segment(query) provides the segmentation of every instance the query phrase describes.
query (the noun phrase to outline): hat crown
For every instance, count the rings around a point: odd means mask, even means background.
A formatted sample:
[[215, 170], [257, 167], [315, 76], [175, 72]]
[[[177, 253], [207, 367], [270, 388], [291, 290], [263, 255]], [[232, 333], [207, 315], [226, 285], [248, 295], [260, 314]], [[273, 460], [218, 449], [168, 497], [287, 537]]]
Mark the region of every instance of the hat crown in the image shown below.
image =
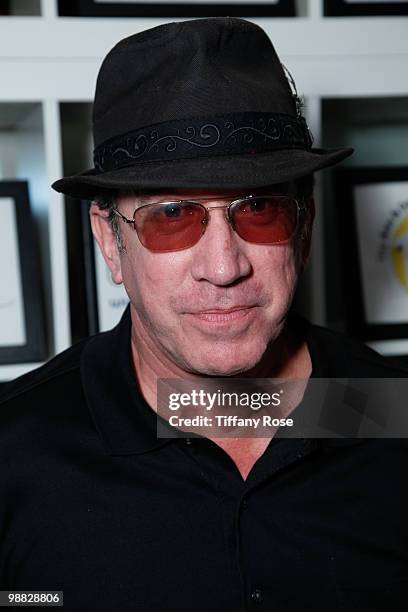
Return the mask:
[[93, 111], [94, 135], [94, 168], [52, 183], [55, 190], [81, 198], [98, 199], [103, 193], [132, 188], [155, 190], [161, 188], [227, 189], [245, 190], [287, 182], [336, 163], [351, 154], [351, 149], [312, 149], [313, 139], [305, 119], [301, 116], [299, 102], [293, 82], [282, 65], [267, 34], [257, 25], [242, 19], [223, 17], [166, 24], [125, 38], [110, 51], [103, 62], [98, 76]]
[[176, 120], [204, 118], [227, 113], [265, 112], [280, 113], [296, 116], [296, 104], [279, 59], [269, 38], [261, 28], [249, 21], [233, 18], [212, 18], [186, 21], [159, 26], [123, 39], [107, 54], [98, 75], [93, 113], [95, 148], [114, 137], [148, 126]]

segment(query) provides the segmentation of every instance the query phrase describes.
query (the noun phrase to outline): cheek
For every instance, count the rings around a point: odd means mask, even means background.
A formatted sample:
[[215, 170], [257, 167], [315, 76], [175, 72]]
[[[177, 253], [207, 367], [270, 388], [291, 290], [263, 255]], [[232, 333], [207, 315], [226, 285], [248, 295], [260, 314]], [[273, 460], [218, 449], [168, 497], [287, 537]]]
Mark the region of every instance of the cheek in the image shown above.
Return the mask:
[[298, 266], [295, 251], [291, 245], [284, 245], [280, 246], [266, 247], [268, 250], [262, 258], [258, 258], [258, 266], [254, 268], [256, 276], [263, 282], [265, 291], [276, 299], [281, 296], [284, 301], [287, 295], [291, 295], [296, 285], [298, 274]]
[[260, 324], [260, 333], [262, 333], [262, 326], [271, 330], [272, 335], [275, 335], [277, 325], [285, 319], [288, 311], [292, 303], [297, 284], [298, 274], [295, 254], [293, 248], [289, 245], [268, 247], [268, 251], [262, 259], [262, 261], [258, 258], [258, 267], [255, 271], [255, 275], [262, 290], [264, 307], [262, 311], [263, 315], [259, 322]]
[[185, 267], [182, 262], [176, 261], [172, 254], [156, 254], [145, 251], [137, 251], [133, 253], [127, 252], [122, 258], [122, 267], [123, 281], [131, 301], [142, 318], [149, 319], [162, 313], [170, 303], [185, 275]]

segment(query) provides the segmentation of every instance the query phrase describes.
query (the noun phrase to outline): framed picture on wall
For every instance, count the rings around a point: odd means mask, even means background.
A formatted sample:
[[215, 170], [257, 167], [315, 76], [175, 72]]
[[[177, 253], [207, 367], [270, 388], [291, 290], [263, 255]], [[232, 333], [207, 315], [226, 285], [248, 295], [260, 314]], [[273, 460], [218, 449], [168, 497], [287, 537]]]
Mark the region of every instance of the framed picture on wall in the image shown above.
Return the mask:
[[85, 251], [85, 256], [86, 286], [87, 298], [91, 315], [90, 320], [93, 324], [95, 332], [109, 330], [118, 323], [123, 312], [129, 303], [129, 299], [123, 285], [117, 285], [112, 281], [110, 272], [97, 244], [93, 237], [89, 219], [89, 202], [83, 201], [81, 205], [83, 236]]
[[46, 349], [42, 285], [38, 247], [34, 222], [30, 208], [27, 181], [0, 181], [0, 364], [42, 361], [46, 356]]
[[342, 268], [342, 277], [346, 311], [346, 326], [351, 334], [366, 341], [408, 338], [408, 168], [388, 168], [340, 168], [334, 172], [334, 185]]
[[377, 16], [408, 15], [408, 0], [325, 0], [324, 9], [325, 15], [330, 16]]
[[67, 198], [66, 209], [70, 296], [70, 303], [72, 338], [74, 342], [86, 336], [111, 329], [118, 323], [129, 301], [123, 285], [118, 285], [113, 282], [108, 268], [93, 237], [90, 224], [89, 215], [90, 202]]
[[253, 16], [286, 17], [295, 15], [295, 0], [289, 0], [246, 0], [192, 0], [113, 0], [58, 0], [59, 16], [122, 17], [191, 17], [230, 16]]

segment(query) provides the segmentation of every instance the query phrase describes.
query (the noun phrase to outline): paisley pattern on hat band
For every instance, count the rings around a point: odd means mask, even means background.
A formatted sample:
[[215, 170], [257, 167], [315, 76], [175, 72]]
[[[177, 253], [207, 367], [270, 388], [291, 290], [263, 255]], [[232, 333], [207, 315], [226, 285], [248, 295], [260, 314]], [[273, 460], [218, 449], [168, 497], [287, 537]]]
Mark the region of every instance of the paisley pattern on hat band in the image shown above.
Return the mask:
[[238, 113], [220, 115], [209, 118], [169, 121], [133, 131], [110, 140], [96, 147], [94, 154], [94, 162], [96, 170], [101, 173], [121, 168], [130, 165], [151, 161], [169, 161], [177, 159], [195, 158], [218, 155], [257, 154], [278, 150], [298, 148], [308, 150], [312, 146], [313, 138], [304, 118], [275, 113]]

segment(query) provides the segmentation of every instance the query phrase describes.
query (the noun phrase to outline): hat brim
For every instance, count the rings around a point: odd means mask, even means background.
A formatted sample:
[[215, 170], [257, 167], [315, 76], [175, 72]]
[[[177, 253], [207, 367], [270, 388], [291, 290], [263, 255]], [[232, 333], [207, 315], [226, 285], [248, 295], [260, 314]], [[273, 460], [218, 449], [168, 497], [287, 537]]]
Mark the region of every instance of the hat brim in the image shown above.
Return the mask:
[[52, 184], [54, 190], [72, 197], [91, 200], [109, 191], [134, 188], [150, 190], [168, 188], [208, 188], [231, 189], [264, 187], [293, 180], [338, 163], [353, 153], [353, 148], [342, 148], [330, 150], [316, 149], [307, 150], [299, 149], [283, 150], [253, 155], [218, 156], [214, 157], [142, 163], [103, 173], [99, 173], [94, 169], [58, 180]]

